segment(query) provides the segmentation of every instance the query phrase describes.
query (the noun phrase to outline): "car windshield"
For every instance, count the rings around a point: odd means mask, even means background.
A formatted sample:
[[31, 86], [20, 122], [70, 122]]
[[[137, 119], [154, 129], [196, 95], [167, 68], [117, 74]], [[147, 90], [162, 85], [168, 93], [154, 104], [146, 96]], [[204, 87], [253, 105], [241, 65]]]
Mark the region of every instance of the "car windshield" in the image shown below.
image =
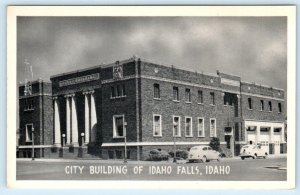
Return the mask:
[[189, 150], [198, 150], [198, 148], [196, 147], [194, 147]]
[[207, 147], [204, 147], [203, 150], [207, 150]]

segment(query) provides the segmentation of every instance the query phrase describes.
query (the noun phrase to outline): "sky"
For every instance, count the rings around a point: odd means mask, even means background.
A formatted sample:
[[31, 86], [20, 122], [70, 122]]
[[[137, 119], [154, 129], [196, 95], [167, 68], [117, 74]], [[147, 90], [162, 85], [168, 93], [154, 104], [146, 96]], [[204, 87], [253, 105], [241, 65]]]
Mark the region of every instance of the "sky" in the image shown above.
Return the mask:
[[49, 81], [51, 75], [58, 74], [79, 69], [130, 58], [135, 55], [141, 58], [158, 63], [170, 65], [179, 68], [194, 71], [207, 73], [216, 75], [216, 70], [241, 77], [243, 81], [253, 82], [287, 90], [287, 17], [18, 17], [17, 22], [17, 76], [18, 82], [24, 82], [25, 76], [25, 58], [33, 68], [34, 79], [42, 78], [44, 80]]

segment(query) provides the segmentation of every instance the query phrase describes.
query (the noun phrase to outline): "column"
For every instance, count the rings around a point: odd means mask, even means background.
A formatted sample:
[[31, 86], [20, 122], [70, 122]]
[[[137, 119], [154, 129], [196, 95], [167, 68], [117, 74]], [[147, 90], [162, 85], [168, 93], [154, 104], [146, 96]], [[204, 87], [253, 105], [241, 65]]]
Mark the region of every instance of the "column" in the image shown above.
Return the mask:
[[281, 131], [281, 136], [280, 141], [281, 143], [285, 143], [285, 124], [283, 123], [281, 127], [282, 128]]
[[78, 147], [79, 146], [78, 141], [78, 125], [77, 114], [75, 98], [75, 94], [74, 93], [71, 97], [71, 116], [72, 132], [72, 140], [71, 144], [75, 147]]
[[94, 142], [96, 141], [97, 131], [97, 119], [96, 112], [95, 99], [95, 95], [93, 90], [91, 93], [91, 141]]
[[53, 98], [54, 102], [54, 146], [59, 147], [61, 146], [61, 136], [60, 119], [59, 113], [58, 98], [56, 97]]
[[269, 141], [270, 145], [272, 143], [274, 143], [274, 126], [271, 126], [270, 129], [270, 137]]
[[88, 97], [89, 94], [85, 92], [86, 93], [83, 93], [85, 97], [85, 144], [87, 145], [89, 143], [90, 131], [90, 108], [89, 104]]
[[255, 142], [256, 146], [259, 142], [260, 140], [260, 126], [257, 126], [256, 131], [256, 144]]
[[66, 100], [66, 145], [70, 145], [71, 141], [71, 118], [70, 111], [71, 113], [70, 106], [70, 100], [69, 95], [67, 95], [65, 96]]

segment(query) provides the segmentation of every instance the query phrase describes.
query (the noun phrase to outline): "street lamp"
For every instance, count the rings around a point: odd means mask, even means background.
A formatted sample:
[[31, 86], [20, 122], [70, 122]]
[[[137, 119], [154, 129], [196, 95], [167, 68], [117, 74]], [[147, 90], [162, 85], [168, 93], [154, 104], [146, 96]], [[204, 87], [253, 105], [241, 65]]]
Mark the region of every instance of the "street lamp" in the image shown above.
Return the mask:
[[126, 129], [127, 125], [127, 122], [124, 122], [124, 163], [127, 163], [127, 144], [126, 146], [127, 138], [127, 133]]
[[[174, 146], [174, 155], [173, 162], [176, 163], [176, 139], [175, 132], [173, 132], [173, 136]], [[177, 124], [174, 123], [173, 126], [174, 124], [174, 130], [178, 130], [176, 129], [177, 125]]]
[[81, 135], [82, 139], [81, 138], [82, 142], [81, 146], [83, 147], [84, 143], [84, 135], [85, 135], [82, 131]]
[[65, 136], [67, 135], [63, 134], [62, 135], [62, 145], [64, 148], [65, 144]]
[[34, 127], [32, 127], [32, 132], [31, 130], [32, 136], [32, 160], [35, 160], [34, 153]]

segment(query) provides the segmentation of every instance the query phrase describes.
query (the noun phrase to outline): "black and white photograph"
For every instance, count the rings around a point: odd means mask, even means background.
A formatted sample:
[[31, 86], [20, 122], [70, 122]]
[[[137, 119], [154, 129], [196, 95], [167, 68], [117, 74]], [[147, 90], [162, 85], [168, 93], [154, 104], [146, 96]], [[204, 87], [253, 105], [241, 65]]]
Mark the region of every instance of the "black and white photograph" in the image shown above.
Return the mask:
[[[203, 7], [199, 6], [175, 7], [116, 7], [71, 7], [33, 7], [11, 6], [8, 11], [10, 33], [8, 43], [9, 58], [8, 83], [12, 88], [7, 92], [11, 106], [8, 115], [8, 135], [8, 172], [12, 187], [25, 182], [41, 182], [54, 181], [63, 186], [65, 181], [91, 181], [101, 186], [102, 182], [138, 181], [145, 185], [149, 182], [184, 182], [201, 188], [203, 180], [213, 186], [215, 182], [224, 182], [219, 187], [246, 188], [292, 189], [295, 184], [295, 102], [295, 50], [293, 40], [295, 36], [295, 6], [262, 7]], [[253, 186], [246, 185], [247, 181], [258, 182]], [[240, 187], [228, 181], [242, 182]]]

